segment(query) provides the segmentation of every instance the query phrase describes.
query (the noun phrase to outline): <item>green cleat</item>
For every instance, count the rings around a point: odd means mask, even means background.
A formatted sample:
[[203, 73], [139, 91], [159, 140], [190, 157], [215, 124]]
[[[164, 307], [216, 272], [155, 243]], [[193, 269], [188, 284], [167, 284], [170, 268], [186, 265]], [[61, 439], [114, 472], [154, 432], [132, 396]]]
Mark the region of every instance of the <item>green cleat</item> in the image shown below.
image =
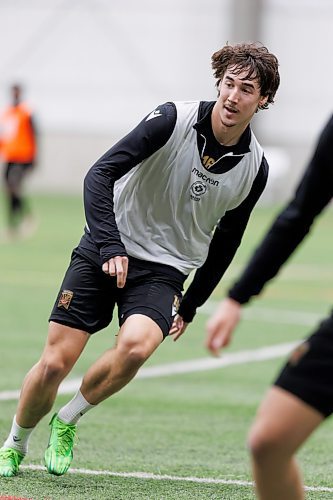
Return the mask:
[[48, 447], [45, 452], [45, 464], [49, 473], [60, 476], [66, 473], [73, 459], [73, 452], [74, 440], [77, 426], [73, 424], [68, 424], [64, 423], [58, 418], [57, 414], [54, 414], [50, 422], [51, 430]]
[[17, 475], [19, 470], [19, 466], [23, 459], [25, 455], [17, 450], [7, 447], [2, 447], [0, 450], [0, 476], [5, 477], [11, 477]]

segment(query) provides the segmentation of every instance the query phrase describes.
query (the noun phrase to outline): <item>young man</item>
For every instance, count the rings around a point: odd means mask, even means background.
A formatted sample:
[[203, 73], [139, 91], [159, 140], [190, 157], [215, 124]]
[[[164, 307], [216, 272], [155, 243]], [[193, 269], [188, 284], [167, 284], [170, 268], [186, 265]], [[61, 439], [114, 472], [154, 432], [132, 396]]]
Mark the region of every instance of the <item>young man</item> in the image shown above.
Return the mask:
[[31, 171], [35, 163], [37, 150], [35, 126], [31, 112], [28, 106], [22, 102], [22, 89], [20, 85], [14, 84], [11, 88], [11, 104], [4, 110], [0, 116], [0, 155], [5, 163], [4, 178], [5, 190], [8, 206], [8, 220], [9, 236], [16, 236], [22, 228], [25, 219], [30, 215], [30, 211], [23, 193], [23, 184], [27, 173]]
[[[298, 449], [323, 420], [333, 413], [333, 313], [318, 326], [312, 335], [293, 352], [285, 366], [263, 400], [249, 437], [249, 443], [252, 456], [253, 469], [258, 495], [261, 500], [300, 500], [304, 498], [304, 489], [294, 456]], [[299, 185], [294, 197], [276, 219], [239, 279], [229, 292], [229, 296], [221, 305], [208, 324], [207, 347], [215, 354], [230, 341], [232, 333], [240, 318], [242, 305], [261, 292], [265, 284], [277, 274], [280, 268], [308, 233], [315, 218], [326, 207], [333, 197], [333, 165], [331, 152], [333, 141], [333, 115], [321, 133], [312, 158]]]
[[[45, 455], [46, 467], [51, 474], [62, 475], [67, 471], [73, 456], [73, 439], [80, 416], [125, 386], [168, 334], [181, 335], [195, 314], [195, 308], [208, 298], [230, 263], [240, 242], [251, 212], [265, 185], [268, 167], [261, 148], [249, 126], [254, 113], [272, 103], [279, 84], [278, 61], [265, 47], [254, 44], [242, 44], [234, 46], [226, 46], [212, 56], [212, 65], [217, 82], [218, 98], [216, 102], [169, 102], [157, 107], [128, 135], [106, 153], [88, 172], [84, 185], [84, 203], [87, 222], [84, 235], [75, 250], [50, 318], [50, 326], [45, 348], [40, 360], [26, 376], [10, 433], [0, 452], [0, 475], [15, 476], [27, 450], [29, 435], [40, 419], [51, 410], [60, 383], [72, 368], [92, 334], [108, 326], [111, 321], [113, 309], [117, 303], [120, 328], [115, 347], [104, 353], [90, 368], [84, 377], [79, 392], [51, 420], [51, 435]], [[191, 271], [198, 268], [193, 284], [185, 295], [177, 319], [173, 323], [181, 297], [184, 281]], [[198, 302], [195, 290], [199, 286], [202, 291]]]

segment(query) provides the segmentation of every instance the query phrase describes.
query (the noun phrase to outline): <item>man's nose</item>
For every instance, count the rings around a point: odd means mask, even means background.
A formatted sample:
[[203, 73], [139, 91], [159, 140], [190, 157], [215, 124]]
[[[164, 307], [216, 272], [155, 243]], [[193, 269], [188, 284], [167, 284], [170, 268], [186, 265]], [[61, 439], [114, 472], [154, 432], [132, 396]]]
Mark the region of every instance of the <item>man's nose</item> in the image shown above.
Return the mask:
[[228, 99], [231, 102], [237, 102], [239, 97], [239, 90], [237, 88], [233, 88], [230, 93]]

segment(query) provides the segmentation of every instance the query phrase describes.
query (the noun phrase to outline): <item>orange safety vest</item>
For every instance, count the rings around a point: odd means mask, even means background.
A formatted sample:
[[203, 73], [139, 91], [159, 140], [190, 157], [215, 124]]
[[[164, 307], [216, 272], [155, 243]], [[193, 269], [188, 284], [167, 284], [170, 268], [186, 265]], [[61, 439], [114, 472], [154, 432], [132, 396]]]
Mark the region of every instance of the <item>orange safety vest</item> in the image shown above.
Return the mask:
[[31, 122], [31, 114], [27, 106], [23, 104], [19, 104], [16, 106], [10, 106], [4, 111], [0, 117], [0, 154], [3, 160], [7, 162], [29, 163], [34, 160], [36, 152], [36, 143]]

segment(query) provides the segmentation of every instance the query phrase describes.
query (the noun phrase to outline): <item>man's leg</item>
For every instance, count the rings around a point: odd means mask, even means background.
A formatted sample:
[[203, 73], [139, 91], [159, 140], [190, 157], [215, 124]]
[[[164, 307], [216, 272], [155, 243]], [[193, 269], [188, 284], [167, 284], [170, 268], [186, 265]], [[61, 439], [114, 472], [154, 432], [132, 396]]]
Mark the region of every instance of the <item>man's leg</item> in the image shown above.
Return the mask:
[[24, 380], [16, 415], [16, 419], [19, 425], [23, 427], [33, 427], [49, 412], [53, 405], [59, 385], [71, 370], [77, 360], [82, 352], [89, 338], [89, 334], [85, 332], [52, 322], [50, 322], [48, 338], [45, 348], [39, 361], [28, 373]]
[[297, 466], [294, 455], [302, 444], [324, 419], [323, 415], [297, 397], [281, 388], [273, 386], [268, 392], [261, 405], [249, 435], [249, 444], [252, 460], [253, 473], [256, 485], [257, 495], [260, 500], [304, 500], [304, 490], [300, 473]]
[[[28, 373], [24, 380], [18, 405], [11, 431], [0, 452], [0, 475], [7, 476], [15, 475], [18, 471], [18, 467], [28, 449], [28, 441], [32, 430], [42, 418], [51, 410], [59, 385], [72, 368], [85, 346], [89, 337], [88, 333], [55, 323], [50, 322], [48, 337], [45, 348], [39, 361]], [[8, 450], [18, 451], [19, 455], [17, 461], [17, 454], [8, 452]]]
[[125, 321], [118, 334], [116, 346], [103, 354], [90, 368], [84, 377], [80, 389], [73, 399], [61, 409], [51, 422], [51, 434], [48, 447], [45, 453], [45, 463], [49, 472], [56, 475], [63, 475], [68, 469], [73, 458], [73, 448], [76, 425], [81, 416], [96, 405], [123, 388], [136, 374], [138, 370], [160, 344], [164, 338], [159, 326], [149, 317], [139, 314], [134, 314]]
[[84, 377], [80, 391], [90, 404], [95, 405], [122, 389], [136, 374], [139, 369], [161, 343], [163, 339], [162, 331], [156, 323], [149, 317], [139, 314], [134, 314], [128, 318], [120, 329], [115, 347], [105, 352], [90, 368]]

